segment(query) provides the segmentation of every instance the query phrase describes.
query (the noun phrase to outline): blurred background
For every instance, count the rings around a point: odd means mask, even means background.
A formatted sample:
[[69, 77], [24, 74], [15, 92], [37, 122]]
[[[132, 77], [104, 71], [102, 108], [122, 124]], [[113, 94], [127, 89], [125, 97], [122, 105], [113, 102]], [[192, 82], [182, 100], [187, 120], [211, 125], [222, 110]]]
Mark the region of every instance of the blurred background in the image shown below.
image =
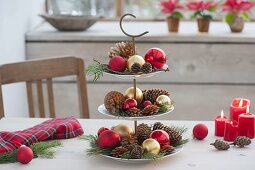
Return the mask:
[[[236, 97], [249, 98], [254, 104], [255, 100], [255, 78], [253, 74], [255, 70], [255, 59], [254, 55], [255, 33], [254, 15], [251, 16], [251, 22], [247, 23], [242, 33], [231, 33], [227, 25], [222, 18], [224, 14], [220, 11], [214, 14], [214, 20], [211, 24], [209, 34], [198, 33], [196, 22], [189, 19], [190, 12], [185, 12], [185, 18], [181, 23], [179, 33], [168, 33], [165, 15], [161, 13], [159, 0], [35, 0], [0, 0], [0, 64], [26, 60], [69, 55], [84, 58], [86, 66], [91, 64], [95, 58], [106, 64], [108, 60], [107, 54], [110, 48], [120, 41], [130, 40], [123, 35], [119, 28], [118, 21], [120, 16], [126, 13], [131, 13], [137, 16], [136, 20], [129, 18], [125, 25], [126, 30], [133, 33], [139, 33], [148, 30], [150, 34], [137, 40], [137, 46], [142, 57], [148, 49], [156, 46], [163, 49], [167, 54], [171, 72], [151, 78], [138, 80], [138, 84], [141, 89], [154, 88], [162, 88], [171, 92], [171, 96], [175, 103], [175, 111], [168, 115], [162, 117], [159, 119], [212, 120], [223, 109], [228, 115], [230, 102]], [[106, 118], [98, 113], [97, 108], [103, 101], [105, 94], [110, 91], [115, 90], [123, 92], [132, 85], [131, 81], [118, 79], [106, 75], [98, 82], [93, 82], [91, 77], [87, 77], [88, 83], [90, 114], [92, 118]], [[78, 115], [78, 105], [76, 93], [75, 79], [56, 79], [54, 87], [57, 112], [61, 113]], [[85, 31], [59, 31], [44, 20], [39, 14], [83, 16], [94, 16], [102, 18]], [[7, 117], [28, 117], [25, 84], [4, 85], [4, 103]]]

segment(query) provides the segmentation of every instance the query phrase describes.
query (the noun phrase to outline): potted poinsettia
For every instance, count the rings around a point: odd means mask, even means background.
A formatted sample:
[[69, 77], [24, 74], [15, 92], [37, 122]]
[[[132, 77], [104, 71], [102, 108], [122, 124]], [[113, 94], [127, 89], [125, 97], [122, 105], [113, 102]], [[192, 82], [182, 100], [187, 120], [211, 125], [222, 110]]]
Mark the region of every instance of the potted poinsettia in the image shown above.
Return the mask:
[[230, 27], [231, 31], [234, 32], [242, 32], [244, 25], [244, 21], [249, 21], [250, 19], [250, 12], [253, 7], [254, 7], [254, 3], [248, 0], [227, 0], [222, 6], [222, 10], [223, 12], [227, 12], [225, 16], [225, 20]]
[[179, 22], [182, 17], [183, 19], [183, 15], [181, 11], [182, 10], [184, 9], [183, 5], [180, 4], [178, 0], [169, 0], [165, 1], [162, 1], [160, 5], [161, 5], [161, 10], [163, 13], [168, 15], [167, 19], [168, 27], [169, 32], [178, 32], [179, 28]]
[[199, 32], [208, 32], [209, 30], [210, 21], [213, 19], [212, 14], [215, 12], [218, 5], [216, 2], [212, 1], [206, 1], [208, 2], [202, 1], [189, 1], [187, 4], [187, 8], [192, 11], [194, 11], [193, 15], [190, 17], [193, 19], [197, 19], [198, 27]]

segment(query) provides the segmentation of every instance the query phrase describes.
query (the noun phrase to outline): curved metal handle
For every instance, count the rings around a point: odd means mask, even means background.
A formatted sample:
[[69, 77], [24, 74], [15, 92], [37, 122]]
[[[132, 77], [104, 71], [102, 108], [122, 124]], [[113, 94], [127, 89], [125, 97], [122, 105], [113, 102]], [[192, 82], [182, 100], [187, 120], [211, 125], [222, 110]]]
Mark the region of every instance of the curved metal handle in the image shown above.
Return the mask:
[[123, 33], [127, 36], [133, 38], [141, 37], [142, 36], [150, 32], [146, 31], [143, 33], [137, 35], [133, 35], [129, 34], [123, 29], [122, 24], [123, 20], [126, 16], [130, 16], [134, 18], [136, 18], [136, 16], [132, 14], [126, 13], [128, 14], [124, 14], [120, 19], [120, 28]]

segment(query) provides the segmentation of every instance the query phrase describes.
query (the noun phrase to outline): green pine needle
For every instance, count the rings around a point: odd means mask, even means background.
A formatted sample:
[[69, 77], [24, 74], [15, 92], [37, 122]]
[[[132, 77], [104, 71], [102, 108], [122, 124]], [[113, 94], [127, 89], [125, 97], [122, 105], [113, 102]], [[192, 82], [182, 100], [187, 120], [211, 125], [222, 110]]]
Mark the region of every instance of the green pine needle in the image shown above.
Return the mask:
[[96, 60], [94, 60], [96, 63], [89, 66], [85, 69], [85, 74], [90, 76], [94, 76], [93, 81], [97, 81], [98, 80], [102, 77], [103, 77], [103, 73], [106, 69], [106, 65], [102, 64]]
[[57, 140], [52, 140], [54, 141], [43, 142], [39, 142], [32, 145], [31, 148], [33, 151], [36, 157], [51, 158], [49, 159], [54, 158], [54, 156], [55, 152], [49, 149], [57, 147], [62, 146], [62, 143], [61, 142]]
[[[54, 156], [55, 152], [49, 149], [57, 147], [62, 145], [62, 143], [61, 142], [57, 140], [52, 140], [54, 141], [40, 142], [36, 143], [30, 146], [30, 147], [33, 151], [34, 155], [34, 158], [40, 157], [47, 158], [54, 158]], [[3, 153], [5, 154], [0, 154], [0, 164], [11, 163], [17, 162], [16, 155], [17, 150], [14, 150], [14, 151]]]
[[164, 113], [168, 111], [169, 109], [170, 108], [166, 105], [160, 105], [159, 108], [158, 112], [160, 113]]
[[17, 162], [16, 155], [16, 151], [12, 151], [14, 152], [7, 152], [3, 154], [0, 154], [0, 164], [8, 163], [12, 163]]
[[89, 141], [90, 145], [91, 148], [87, 149], [86, 152], [87, 150], [87, 155], [90, 156], [102, 154], [105, 155], [110, 155], [111, 151], [110, 149], [100, 149], [96, 143], [98, 139], [98, 136], [96, 135], [83, 135], [77, 138], [79, 139]]
[[182, 140], [178, 143], [172, 146], [174, 146], [174, 147], [178, 146], [183, 145], [189, 142], [189, 139], [184, 139]]
[[141, 158], [143, 159], [156, 160], [157, 160], [164, 157], [166, 155], [162, 153], [157, 154], [157, 155], [147, 152], [145, 152], [142, 156]]

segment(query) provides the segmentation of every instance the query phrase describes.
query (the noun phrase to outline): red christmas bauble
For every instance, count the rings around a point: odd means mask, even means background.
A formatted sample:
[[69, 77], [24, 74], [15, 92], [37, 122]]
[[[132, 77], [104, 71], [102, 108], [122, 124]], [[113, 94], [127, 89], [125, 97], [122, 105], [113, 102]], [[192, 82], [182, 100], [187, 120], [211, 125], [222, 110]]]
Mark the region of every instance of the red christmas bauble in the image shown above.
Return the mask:
[[194, 126], [193, 131], [193, 135], [196, 139], [201, 140], [205, 138], [208, 134], [208, 129], [206, 125], [202, 124], [198, 124]]
[[113, 70], [114, 71], [122, 72], [125, 71], [127, 63], [126, 65], [126, 61], [123, 57], [119, 56], [115, 56], [111, 58], [108, 65], [109, 69]]
[[32, 149], [24, 145], [23, 145], [17, 150], [16, 155], [16, 157], [19, 162], [23, 164], [28, 164], [33, 158], [33, 153]]
[[99, 137], [97, 141], [98, 146], [102, 149], [106, 149], [107, 148], [112, 149], [121, 145], [120, 144], [121, 139], [120, 134], [119, 134], [116, 132], [112, 130], [107, 130], [103, 132], [102, 132]]
[[111, 130], [110, 129], [105, 127], [101, 127], [98, 131], [98, 133], [97, 131], [98, 136], [103, 132], [107, 130]]
[[162, 49], [158, 48], [153, 48], [149, 49], [146, 53], [145, 57], [145, 61], [150, 63], [154, 68], [159, 69], [163, 68], [164, 64], [165, 66], [166, 60], [166, 55], [164, 51]]
[[159, 143], [161, 147], [165, 145], [169, 145], [170, 143], [170, 138], [167, 132], [166, 132], [162, 130], [157, 130], [153, 131], [150, 135], [150, 138], [154, 139], [159, 142]]
[[129, 98], [131, 99], [126, 99], [124, 102], [123, 107], [126, 111], [127, 110], [134, 107], [137, 107], [137, 101], [134, 99]]
[[144, 108], [148, 106], [152, 105], [151, 101], [147, 100], [143, 102], [143, 106]]

